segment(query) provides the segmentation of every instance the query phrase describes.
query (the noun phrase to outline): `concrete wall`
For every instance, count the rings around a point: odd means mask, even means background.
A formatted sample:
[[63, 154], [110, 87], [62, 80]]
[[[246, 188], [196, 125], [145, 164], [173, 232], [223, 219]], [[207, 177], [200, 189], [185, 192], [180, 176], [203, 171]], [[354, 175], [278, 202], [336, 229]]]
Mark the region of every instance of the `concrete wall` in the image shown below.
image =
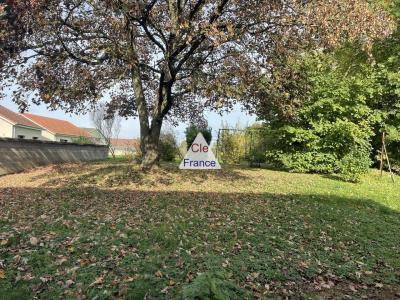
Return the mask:
[[[62, 141], [60, 140], [67, 141], [69, 143], [73, 142], [73, 137], [71, 136], [65, 135], [61, 135], [58, 134], [55, 136], [55, 140], [58, 142]], [[77, 136], [76, 138], [78, 138]]]
[[30, 140], [23, 140], [0, 138], [0, 175], [2, 175], [19, 172], [40, 166], [60, 163], [102, 160], [107, 157], [107, 147], [98, 145], [90, 145], [66, 144], [54, 142], [50, 142]]
[[[136, 150], [131, 147], [132, 148], [126, 147], [114, 147], [114, 154], [117, 156], [125, 156], [132, 155], [136, 153]], [[111, 155], [111, 150], [109, 154]]]
[[[121, 145], [115, 146], [114, 144], [113, 148], [114, 150], [114, 154], [117, 156], [125, 156], [134, 155], [136, 152], [136, 150], [134, 146], [132, 145]], [[113, 154], [112, 153], [110, 150], [109, 155]]]
[[0, 138], [12, 138], [13, 136], [13, 125], [10, 123], [6, 121], [1, 118], [0, 119]]
[[35, 137], [39, 138], [37, 139], [42, 139], [42, 130], [40, 129], [36, 129], [22, 126], [18, 125], [15, 125], [14, 128], [14, 136], [12, 137], [17, 138], [19, 134], [20, 135], [24, 136], [24, 139], [32, 140]]
[[62, 140], [66, 140], [68, 143], [72, 143], [74, 140], [74, 138], [79, 138], [77, 137], [70, 136], [66, 135], [62, 135], [58, 134], [55, 135], [46, 130], [43, 130], [42, 132], [42, 136], [44, 140], [50, 141], [54, 141], [59, 142]]

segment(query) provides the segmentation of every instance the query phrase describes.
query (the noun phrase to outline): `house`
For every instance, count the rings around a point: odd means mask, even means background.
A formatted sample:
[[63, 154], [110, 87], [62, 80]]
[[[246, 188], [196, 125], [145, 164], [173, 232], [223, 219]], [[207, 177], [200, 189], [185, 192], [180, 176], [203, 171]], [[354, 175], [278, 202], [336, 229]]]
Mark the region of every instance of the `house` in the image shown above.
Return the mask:
[[78, 127], [67, 121], [48, 117], [46, 117], [28, 113], [25, 113], [20, 115], [26, 118], [26, 119], [43, 128], [42, 133], [43, 140], [62, 142], [75, 142], [82, 138], [87, 139], [91, 137], [88, 132]]
[[114, 138], [112, 139], [111, 140], [111, 146], [110, 153], [112, 156], [112, 151], [114, 151], [114, 155], [117, 156], [123, 156], [132, 155], [134, 154], [138, 151], [136, 150], [139, 145], [140, 144], [138, 140], [134, 139], [126, 139]]
[[10, 110], [5, 107], [0, 105], [0, 137], [7, 138], [31, 139], [36, 140], [42, 140], [42, 127], [21, 115]]
[[89, 138], [92, 143], [100, 145], [105, 145], [106, 143], [106, 142], [103, 136], [99, 130], [95, 128], [85, 128], [81, 127], [80, 129], [85, 131], [89, 133], [90, 134], [90, 138]]

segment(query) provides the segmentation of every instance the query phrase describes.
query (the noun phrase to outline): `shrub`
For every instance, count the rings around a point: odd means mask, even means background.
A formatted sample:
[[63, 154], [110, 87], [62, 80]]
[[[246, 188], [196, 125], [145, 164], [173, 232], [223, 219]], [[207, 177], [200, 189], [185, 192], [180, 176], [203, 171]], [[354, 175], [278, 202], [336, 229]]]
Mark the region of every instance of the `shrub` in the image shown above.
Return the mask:
[[328, 153], [321, 153], [314, 151], [298, 152], [294, 152], [286, 153], [282, 151], [267, 151], [267, 160], [277, 166], [293, 172], [306, 173], [312, 172], [317, 173], [333, 173], [335, 169], [337, 158], [334, 154]]
[[217, 148], [218, 157], [223, 163], [232, 164], [240, 163], [241, 161], [246, 160], [255, 163], [264, 163], [266, 160], [266, 150], [270, 142], [270, 131], [268, 127], [257, 123], [243, 129], [238, 122], [235, 128], [231, 129], [225, 124], [221, 125], [223, 130], [220, 131], [218, 142], [218, 150]]
[[240, 131], [231, 130], [222, 130], [219, 137], [218, 146], [218, 157], [223, 163], [232, 164], [240, 163], [243, 158], [244, 160], [246, 148], [245, 143], [245, 136], [244, 132]]
[[254, 163], [259, 164], [266, 162], [266, 151], [270, 146], [272, 142], [271, 137], [271, 131], [269, 127], [263, 124], [256, 123], [250, 126], [245, 129], [245, 134], [247, 147], [246, 154], [246, 159]]
[[180, 156], [181, 157], [183, 158], [186, 155], [188, 148], [186, 141], [182, 141], [180, 145], [179, 146], [179, 150], [178, 148]]
[[371, 148], [369, 141], [371, 134], [369, 128], [346, 120], [339, 120], [333, 122], [327, 121], [314, 124], [307, 129], [291, 126], [284, 126], [274, 131], [275, 138], [271, 148], [266, 154], [268, 161], [279, 167], [296, 172], [307, 172], [331, 174], [336, 174], [345, 181], [358, 181], [361, 175], [367, 172], [371, 164], [370, 156]]
[[365, 173], [371, 165], [372, 161], [369, 157], [369, 152], [361, 149], [356, 149], [351, 152], [347, 154], [339, 161], [337, 165], [337, 169], [336, 173], [339, 174], [339, 178], [343, 179], [345, 181], [355, 182], [359, 181], [361, 175]]
[[159, 144], [160, 158], [165, 161], [174, 161], [177, 155], [179, 150], [178, 149], [177, 143], [175, 135], [172, 131], [167, 131], [169, 132], [165, 132], [161, 133], [160, 138]]
[[87, 137], [81, 136], [77, 138], [75, 138], [74, 137], [73, 142], [79, 144], [83, 145], [90, 144], [95, 144], [93, 140]]
[[400, 115], [399, 111], [400, 105], [400, 83], [398, 51], [394, 51], [392, 44], [378, 44], [373, 53], [376, 64], [370, 64], [370, 55], [360, 49], [357, 44], [346, 44], [332, 51], [311, 51], [292, 58], [288, 64], [286, 72], [261, 81], [260, 86], [266, 100], [257, 110], [259, 119], [266, 121], [277, 134], [272, 147], [267, 150], [268, 160], [284, 168], [295, 171], [335, 173], [346, 180], [358, 180], [361, 174], [367, 171], [373, 158], [377, 164], [376, 155], [381, 149], [381, 131], [387, 132], [387, 148], [395, 169], [400, 167]]
[[249, 154], [250, 158], [249, 158], [251, 162], [258, 164], [265, 163], [266, 161], [266, 153], [260, 149], [252, 149]]

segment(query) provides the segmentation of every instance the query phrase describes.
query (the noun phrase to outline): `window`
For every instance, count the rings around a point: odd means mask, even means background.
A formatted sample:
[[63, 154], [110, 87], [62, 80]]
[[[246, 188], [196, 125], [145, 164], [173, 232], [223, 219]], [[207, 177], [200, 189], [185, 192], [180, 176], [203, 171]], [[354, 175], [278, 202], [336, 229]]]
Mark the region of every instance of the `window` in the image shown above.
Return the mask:
[[60, 142], [64, 143], [68, 143], [68, 140], [64, 139], [60, 139]]
[[23, 135], [18, 135], [17, 138], [20, 139], [24, 139], [26, 137]]
[[36, 137], [31, 138], [34, 140], [38, 140], [40, 138]]

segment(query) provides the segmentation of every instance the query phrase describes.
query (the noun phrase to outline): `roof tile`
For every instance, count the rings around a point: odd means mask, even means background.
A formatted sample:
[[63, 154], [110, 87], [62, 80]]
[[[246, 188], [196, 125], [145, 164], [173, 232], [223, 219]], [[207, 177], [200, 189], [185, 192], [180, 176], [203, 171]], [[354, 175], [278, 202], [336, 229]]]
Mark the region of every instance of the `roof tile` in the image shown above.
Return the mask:
[[55, 134], [74, 136], [90, 137], [90, 134], [86, 131], [78, 127], [67, 121], [53, 118], [36, 115], [28, 113], [24, 113], [23, 115], [52, 133]]
[[43, 129], [41, 127], [23, 116], [10, 110], [5, 107], [0, 105], [0, 116], [7, 120], [15, 125], [19, 125], [31, 127], [39, 129]]
[[138, 141], [139, 140], [133, 139], [123, 139], [117, 138], [119, 139], [112, 138], [111, 140], [111, 144], [114, 146], [134, 146]]

